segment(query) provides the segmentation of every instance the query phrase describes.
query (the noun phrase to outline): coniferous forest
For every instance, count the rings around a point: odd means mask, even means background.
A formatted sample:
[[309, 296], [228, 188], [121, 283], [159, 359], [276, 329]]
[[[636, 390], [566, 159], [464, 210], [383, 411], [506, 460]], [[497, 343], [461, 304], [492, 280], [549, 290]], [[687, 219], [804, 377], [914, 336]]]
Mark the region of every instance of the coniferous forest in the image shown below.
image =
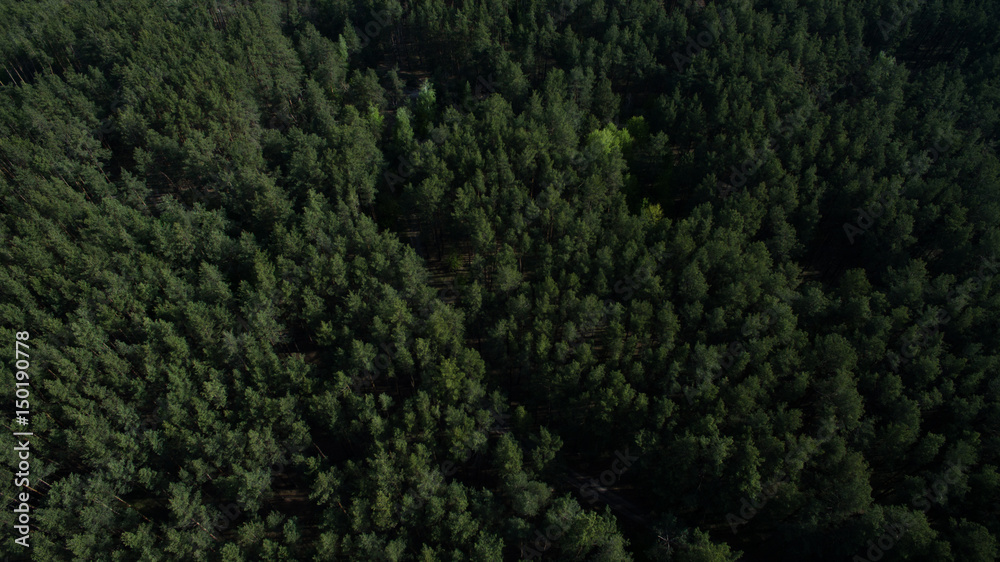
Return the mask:
[[3, 412], [3, 557], [47, 561], [447, 561], [554, 560], [720, 562], [797, 561], [993, 561], [1000, 555], [1000, 4], [990, 0], [462, 0], [97, 0], [0, 3], [0, 336]]

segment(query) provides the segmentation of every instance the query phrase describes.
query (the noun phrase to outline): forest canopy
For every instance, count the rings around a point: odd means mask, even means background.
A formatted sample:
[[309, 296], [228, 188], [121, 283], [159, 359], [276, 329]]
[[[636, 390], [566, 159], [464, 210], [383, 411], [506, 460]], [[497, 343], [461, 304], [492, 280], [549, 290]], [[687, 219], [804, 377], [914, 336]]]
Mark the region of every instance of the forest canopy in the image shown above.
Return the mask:
[[[587, 0], [432, 0], [94, 1], [40, 0], [0, 4], [0, 337], [12, 348], [2, 370], [6, 418], [1, 555], [28, 560], [410, 561], [551, 559], [625, 561], [892, 560], [986, 562], [1000, 557], [1000, 113], [1000, 4], [991, 1]], [[18, 433], [30, 431], [30, 476], [19, 478]], [[30, 514], [30, 548], [14, 542], [22, 502]], [[30, 421], [19, 425], [15, 388], [30, 391]]]

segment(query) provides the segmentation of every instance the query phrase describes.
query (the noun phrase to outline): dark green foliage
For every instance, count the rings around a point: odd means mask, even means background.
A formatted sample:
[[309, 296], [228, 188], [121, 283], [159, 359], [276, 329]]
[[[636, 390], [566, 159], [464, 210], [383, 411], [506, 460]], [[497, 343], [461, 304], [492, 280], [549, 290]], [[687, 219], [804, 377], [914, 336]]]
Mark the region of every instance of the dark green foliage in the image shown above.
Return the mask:
[[[1000, 355], [1000, 163], [997, 156], [1000, 50], [996, 3], [786, 2], [438, 2], [128, 2], [8, 4], [1, 7], [0, 136], [0, 336], [31, 331], [32, 560], [491, 560], [514, 559], [720, 561], [782, 559], [994, 560], [1000, 551]], [[5, 527], [14, 526], [15, 458], [2, 466]], [[4, 388], [14, 392], [13, 370], [4, 369]], [[8, 540], [0, 554], [25, 554]]]

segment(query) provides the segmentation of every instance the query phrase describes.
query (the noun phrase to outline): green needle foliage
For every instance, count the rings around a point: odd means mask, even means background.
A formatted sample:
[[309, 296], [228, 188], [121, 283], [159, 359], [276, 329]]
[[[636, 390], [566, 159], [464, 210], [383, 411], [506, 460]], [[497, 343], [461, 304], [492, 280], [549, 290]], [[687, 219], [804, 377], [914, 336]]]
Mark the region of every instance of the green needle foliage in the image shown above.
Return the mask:
[[[983, 0], [958, 3], [594, 0], [508, 1], [98, 1], [41, 0], [0, 5], [0, 343], [31, 333], [31, 549], [4, 540], [0, 555], [37, 560], [302, 560], [830, 560], [992, 561], [1000, 557], [1000, 161], [996, 152], [1000, 118], [1000, 4]], [[16, 425], [9, 421], [0, 471], [6, 530], [15, 526]], [[16, 376], [4, 363], [2, 392], [13, 394]]]

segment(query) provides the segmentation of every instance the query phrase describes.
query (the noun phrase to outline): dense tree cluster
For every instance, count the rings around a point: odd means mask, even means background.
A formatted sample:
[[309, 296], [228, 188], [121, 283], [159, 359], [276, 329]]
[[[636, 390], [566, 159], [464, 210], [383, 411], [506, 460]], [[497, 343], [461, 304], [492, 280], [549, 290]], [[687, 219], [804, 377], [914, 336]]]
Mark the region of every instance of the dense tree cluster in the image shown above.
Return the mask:
[[[996, 144], [1000, 123], [1000, 5], [986, 0], [943, 2], [557, 0], [442, 2], [436, 0], [42, 1], [0, 5], [0, 240], [0, 335], [32, 332], [32, 560], [677, 560], [995, 560], [1000, 554], [1000, 168]], [[14, 462], [2, 464], [5, 529], [14, 525]], [[24, 549], [5, 541], [0, 553], [23, 557]], [[4, 365], [4, 393], [15, 378]]]

